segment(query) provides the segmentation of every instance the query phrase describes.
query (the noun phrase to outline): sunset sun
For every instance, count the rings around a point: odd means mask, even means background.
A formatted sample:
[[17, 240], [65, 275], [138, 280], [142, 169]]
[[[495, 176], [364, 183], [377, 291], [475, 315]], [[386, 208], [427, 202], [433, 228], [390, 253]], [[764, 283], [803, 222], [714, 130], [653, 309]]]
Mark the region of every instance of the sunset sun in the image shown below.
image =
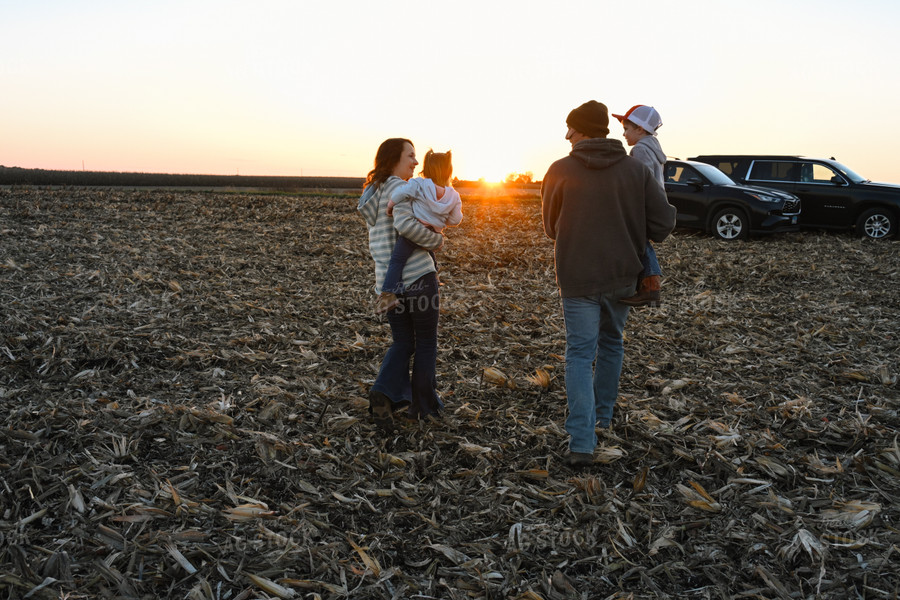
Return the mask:
[[499, 183], [504, 181], [510, 170], [506, 169], [498, 164], [483, 164], [481, 163], [474, 168], [474, 172], [478, 175], [478, 179], [482, 179], [487, 183]]

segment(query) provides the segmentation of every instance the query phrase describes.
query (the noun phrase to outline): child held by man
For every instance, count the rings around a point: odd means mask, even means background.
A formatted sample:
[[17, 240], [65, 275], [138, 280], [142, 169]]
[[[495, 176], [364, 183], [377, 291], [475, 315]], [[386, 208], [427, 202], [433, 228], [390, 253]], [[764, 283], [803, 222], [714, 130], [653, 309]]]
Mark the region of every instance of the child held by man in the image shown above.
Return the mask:
[[[623, 115], [612, 114], [623, 124], [625, 141], [633, 148], [629, 154], [639, 160], [649, 168], [660, 185], [664, 187], [664, 166], [667, 159], [658, 140], [656, 131], [662, 126], [661, 117], [654, 107], [636, 104]], [[661, 301], [661, 270], [655, 250], [652, 244], [648, 240], [642, 260], [642, 271], [639, 276], [635, 295], [618, 301], [630, 306], [658, 306]]]
[[[435, 232], [442, 233], [445, 227], [459, 225], [462, 219], [461, 200], [457, 191], [449, 185], [452, 175], [452, 152], [440, 153], [429, 150], [424, 158], [421, 176], [410, 180], [396, 191], [388, 204], [387, 213], [392, 215], [394, 205], [400, 202], [411, 202], [414, 216], [421, 222]], [[376, 305], [376, 313], [386, 313], [400, 304], [399, 295], [403, 294], [405, 286], [402, 280], [403, 269], [412, 252], [419, 247], [413, 242], [401, 236], [397, 240], [390, 259], [383, 286]]]

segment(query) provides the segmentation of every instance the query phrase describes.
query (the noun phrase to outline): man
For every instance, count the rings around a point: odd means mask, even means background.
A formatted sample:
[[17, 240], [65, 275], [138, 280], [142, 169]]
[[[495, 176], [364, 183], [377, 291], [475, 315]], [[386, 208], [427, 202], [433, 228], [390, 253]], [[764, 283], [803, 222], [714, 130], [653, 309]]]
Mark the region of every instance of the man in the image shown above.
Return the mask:
[[572, 153], [551, 165], [542, 182], [542, 211], [544, 231], [554, 242], [557, 281], [562, 299], [566, 333], [566, 386], [568, 413], [565, 426], [570, 438], [566, 463], [574, 468], [591, 465], [597, 441], [595, 426], [609, 428], [612, 418], [624, 356], [623, 331], [630, 307], [618, 301], [634, 294], [636, 277], [642, 270], [641, 259], [648, 239], [661, 243], [675, 226], [675, 208], [668, 204], [664, 189], [644, 164], [627, 155], [621, 141], [607, 139], [609, 119], [607, 106], [595, 101], [590, 101], [569, 112], [566, 138], [572, 145]]

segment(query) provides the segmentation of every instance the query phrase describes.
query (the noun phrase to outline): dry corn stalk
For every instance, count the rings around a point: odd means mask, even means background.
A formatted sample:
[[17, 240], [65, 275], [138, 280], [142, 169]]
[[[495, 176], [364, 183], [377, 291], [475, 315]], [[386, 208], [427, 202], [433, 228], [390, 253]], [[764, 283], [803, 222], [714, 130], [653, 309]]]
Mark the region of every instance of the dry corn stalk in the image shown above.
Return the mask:
[[540, 387], [544, 390], [550, 387], [551, 379], [549, 372], [543, 368], [537, 368], [535, 374], [529, 377], [528, 380], [535, 385]]
[[689, 481], [690, 487], [685, 486], [681, 484], [676, 484], [676, 488], [682, 496], [687, 504], [693, 507], [710, 512], [721, 512], [722, 506], [710, 496], [708, 492], [697, 482]]
[[235, 521], [247, 521], [262, 518], [271, 518], [275, 515], [275, 511], [271, 511], [265, 503], [246, 503], [237, 506], [228, 508], [222, 511], [224, 516], [230, 520]]
[[376, 578], [380, 577], [382, 569], [378, 561], [367, 553], [365, 549], [356, 544], [353, 540], [348, 537], [348, 541], [351, 546], [358, 554], [367, 568]]
[[251, 574], [247, 574], [247, 577], [258, 587], [267, 593], [275, 596], [283, 600], [294, 598], [296, 596], [296, 592], [292, 589], [283, 586], [267, 578]]
[[856, 529], [870, 525], [873, 521], [874, 517], [883, 509], [879, 503], [857, 500], [853, 500], [845, 502], [835, 502], [835, 508], [823, 510], [820, 514], [821, 518], [831, 525]]
[[482, 375], [482, 379], [492, 384], [502, 387], [513, 389], [515, 389], [515, 384], [505, 373], [498, 369], [493, 367], [488, 367], [483, 369]]

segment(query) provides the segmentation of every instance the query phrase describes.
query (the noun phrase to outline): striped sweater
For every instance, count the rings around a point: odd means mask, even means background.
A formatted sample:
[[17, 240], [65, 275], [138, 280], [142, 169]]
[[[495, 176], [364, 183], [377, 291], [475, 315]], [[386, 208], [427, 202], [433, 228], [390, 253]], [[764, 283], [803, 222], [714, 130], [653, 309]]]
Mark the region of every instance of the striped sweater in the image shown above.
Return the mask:
[[[358, 210], [366, 222], [368, 228], [370, 253], [375, 263], [375, 292], [380, 293], [393, 249], [399, 234], [426, 249], [439, 249], [443, 242], [443, 236], [428, 229], [413, 216], [411, 202], [400, 202], [393, 207], [393, 218], [386, 213], [388, 203], [395, 191], [405, 183], [403, 179], [391, 175], [384, 183], [371, 185], [365, 189], [359, 201]], [[434, 262], [426, 250], [417, 249], [406, 263], [402, 275], [402, 280], [407, 286], [424, 275], [436, 271]]]

